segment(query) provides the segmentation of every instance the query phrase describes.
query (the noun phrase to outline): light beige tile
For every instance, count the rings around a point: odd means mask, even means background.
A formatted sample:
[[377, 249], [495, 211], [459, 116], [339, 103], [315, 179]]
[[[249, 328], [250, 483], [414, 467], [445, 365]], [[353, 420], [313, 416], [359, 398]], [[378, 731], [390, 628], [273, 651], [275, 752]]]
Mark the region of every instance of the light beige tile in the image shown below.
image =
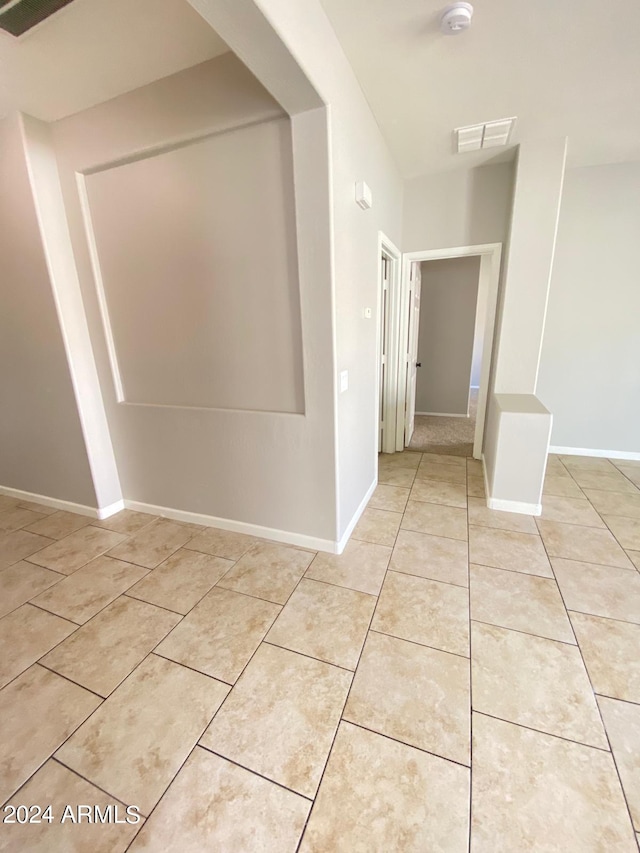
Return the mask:
[[58, 511], [54, 508], [45, 506], [39, 503], [30, 501], [20, 501], [17, 505], [22, 508], [31, 510], [35, 512], [40, 513], [44, 515], [50, 515]]
[[625, 493], [638, 494], [638, 487], [633, 483], [619, 471], [614, 471], [609, 473], [597, 472], [593, 472], [585, 470], [575, 469], [572, 474], [573, 478], [580, 487], [585, 490], [593, 490]]
[[123, 510], [105, 519], [92, 521], [92, 525], [96, 526], [129, 536], [138, 532], [144, 527], [154, 521], [157, 517], [150, 514], [137, 512], [130, 510]]
[[616, 466], [616, 469], [621, 473], [632, 483], [640, 488], [640, 471], [633, 464], [619, 462]]
[[192, 531], [187, 527], [178, 523], [164, 519], [159, 519], [144, 527], [137, 534], [123, 542], [109, 552], [109, 556], [139, 565], [151, 569], [155, 568], [172, 554], [187, 543], [192, 537]]
[[[13, 805], [38, 804], [43, 812], [50, 804], [53, 821], [49, 822], [40, 816], [40, 822], [23, 824], [5, 824], [0, 838], [0, 851], [27, 851], [37, 853], [124, 853], [143, 822], [140, 816], [137, 823], [127, 823], [126, 805], [118, 802], [51, 758], [35, 774], [9, 801]], [[74, 822], [67, 816], [63, 824], [62, 820], [66, 807], [70, 806], [76, 817], [78, 804], [90, 804], [92, 821], [88, 823], [86, 817], [80, 822]], [[97, 806], [107, 818], [104, 823], [92, 820]], [[135, 821], [135, 813], [131, 812], [128, 820]]]
[[417, 532], [442, 536], [467, 541], [467, 513], [465, 509], [410, 500], [402, 520], [401, 529], [410, 530]]
[[407, 468], [387, 465], [380, 462], [378, 470], [378, 483], [406, 488], [410, 488], [415, 478], [415, 470], [411, 468]]
[[397, 452], [391, 454], [383, 453], [378, 455], [379, 464], [391, 467], [392, 466], [399, 468], [405, 468], [413, 470], [417, 469], [423, 457], [422, 453], [407, 451]]
[[188, 542], [188, 548], [222, 558], [235, 561], [239, 559], [253, 546], [257, 544], [259, 540], [252, 536], [214, 528], [205, 528]]
[[342, 555], [333, 555], [321, 552], [316, 555], [306, 572], [306, 577], [374, 595], [379, 593], [392, 552], [392, 548], [352, 539], [347, 544]]
[[429, 461], [426, 455], [417, 470], [416, 476], [416, 480], [425, 479], [465, 485], [466, 483], [466, 466], [461, 466]]
[[640, 574], [634, 570], [622, 569], [554, 558], [552, 564], [567, 609], [640, 624]]
[[300, 583], [265, 638], [275, 644], [348, 669], [355, 669], [365, 638], [376, 601], [375, 597], [367, 594], [304, 578]]
[[220, 682], [154, 655], [150, 655], [79, 730], [55, 754], [65, 765], [123, 802], [137, 805], [146, 817], [164, 792], [228, 693], [229, 687]]
[[402, 520], [402, 513], [366, 508], [362, 514], [352, 534], [352, 539], [355, 539], [388, 546], [393, 546]]
[[64, 576], [24, 561], [16, 563], [10, 567], [0, 571], [0, 617], [30, 600], [46, 589], [61, 581]]
[[151, 572], [128, 591], [128, 595], [182, 614], [188, 613], [233, 565], [232, 561], [181, 548], [157, 568]]
[[469, 662], [461, 657], [374, 632], [369, 632], [344, 713], [344, 719], [434, 754], [465, 764], [470, 763], [470, 681]]
[[0, 530], [10, 531], [17, 530], [44, 518], [46, 518], [45, 514], [16, 506], [0, 512]]
[[568, 471], [561, 461], [559, 456], [552, 454], [548, 454], [547, 465], [546, 471], [553, 474], [555, 476], [570, 476]]
[[487, 507], [485, 498], [469, 498], [468, 507], [469, 524], [479, 526], [524, 533], [528, 533], [537, 535], [538, 531], [533, 516], [523, 514], [492, 510]]
[[[466, 470], [467, 466], [467, 458], [459, 456], [427, 452], [423, 454], [422, 461], [424, 463], [437, 463], [451, 466]], [[479, 461], [477, 460], [469, 460], [472, 461]]]
[[300, 849], [301, 853], [352, 853], [358, 851], [398, 851], [405, 853], [425, 853], [429, 851], [447, 851], [451, 853], [466, 853], [468, 846], [469, 772], [466, 768], [344, 722], [340, 727]]
[[627, 555], [637, 569], [640, 570], [640, 551], [627, 550]]
[[85, 623], [139, 580], [147, 574], [147, 570], [103, 555], [89, 563], [34, 599], [36, 605], [79, 624]]
[[603, 521], [586, 499], [551, 495], [546, 495], [542, 502], [542, 519], [570, 524], [600, 528], [604, 527]]
[[20, 501], [16, 498], [15, 498], [0, 494], [0, 512], [5, 512], [3, 511], [9, 510], [19, 505]]
[[640, 518], [630, 518], [613, 515], [603, 515], [603, 519], [607, 526], [624, 549], [640, 550]]
[[475, 853], [511, 853], [529, 851], [555, 851], [565, 853], [605, 852], [634, 853], [633, 834], [613, 762], [610, 753], [557, 738], [479, 714], [473, 714], [473, 765], [471, 850]]
[[253, 546], [225, 575], [219, 582], [219, 586], [279, 604], [284, 604], [307, 569], [314, 556], [313, 552], [303, 551], [289, 546], [265, 544], [260, 543]]
[[640, 704], [640, 656], [637, 651], [640, 647], [640, 626], [634, 624], [573, 612], [569, 612], [570, 617], [595, 693]]
[[0, 729], [0, 801], [4, 802], [9, 797], [28, 779], [51, 754], [100, 704], [100, 699], [82, 688], [35, 664], [0, 692], [0, 718], [2, 722]]
[[24, 530], [17, 531], [0, 535], [0, 570], [10, 566], [43, 549], [52, 543], [51, 539], [28, 532]]
[[467, 482], [467, 495], [475, 497], [486, 498], [486, 494], [484, 480], [482, 477], [468, 475]]
[[585, 490], [586, 495], [597, 511], [603, 515], [612, 515], [640, 519], [640, 490], [635, 494], [621, 493], [609, 491], [589, 490]]
[[400, 573], [388, 571], [372, 624], [372, 629], [403, 639], [464, 656], [469, 656], [469, 608], [468, 591], [460, 587]]
[[35, 534], [53, 539], [61, 539], [78, 530], [90, 524], [92, 519], [87, 516], [64, 511], [57, 511], [29, 526], [28, 531]]
[[244, 668], [281, 610], [279, 606], [263, 600], [214, 587], [158, 647], [157, 653], [223, 681], [233, 684]]
[[467, 505], [466, 484], [450, 483], [433, 480], [425, 480], [417, 480], [414, 484], [410, 494], [411, 500], [431, 503], [442, 504], [455, 507], [466, 508]]
[[635, 829], [640, 830], [640, 706], [604, 697], [598, 697], [598, 703], [611, 746]]
[[397, 486], [383, 484], [379, 484], [376, 488], [369, 502], [368, 506], [372, 508], [397, 512], [403, 512], [407, 502], [409, 494], [409, 489]]
[[472, 622], [472, 690], [474, 710], [548, 733], [606, 750], [607, 743], [593, 693], [579, 650], [575, 646], [481, 623]]
[[196, 747], [130, 848], [131, 853], [165, 853], [170, 850], [182, 853], [200, 853], [213, 849], [235, 853], [259, 851], [278, 853], [295, 853], [310, 807], [308, 800], [200, 748]]
[[29, 604], [25, 604], [3, 617], [0, 621], [0, 648], [2, 652], [0, 659], [0, 687], [4, 686], [76, 630], [77, 626]]
[[613, 536], [608, 530], [604, 530], [544, 520], [539, 520], [538, 525], [546, 550], [550, 557], [557, 557], [625, 568], [631, 568], [631, 564], [624, 552]]
[[468, 548], [467, 543], [459, 540], [402, 530], [399, 534], [393, 551], [389, 568], [395, 571], [468, 587]]
[[484, 476], [483, 464], [481, 460], [472, 458], [467, 458], [466, 463], [467, 470], [467, 474], [470, 475], [482, 477]]
[[471, 619], [551, 639], [575, 644], [575, 640], [567, 614], [555, 580], [521, 573], [471, 564]]
[[268, 644], [262, 644], [241, 676], [230, 695], [199, 742], [210, 750], [311, 799], [315, 796], [336, 731], [352, 679], [351, 673], [326, 663]]
[[583, 498], [583, 493], [578, 485], [570, 475], [559, 476], [554, 474], [547, 474], [544, 481], [543, 492], [543, 503], [546, 496], [552, 495], [579, 498]]
[[482, 527], [469, 526], [469, 558], [471, 563], [546, 577], [553, 577], [552, 570], [540, 537], [535, 535]]
[[81, 628], [71, 637], [43, 658], [41, 663], [102, 696], [108, 696], [117, 686], [166, 635], [180, 619], [178, 615], [142, 602], [122, 596], [111, 604]]
[[616, 470], [615, 466], [607, 459], [595, 457], [585, 457], [564, 455], [560, 457], [564, 465], [572, 474], [574, 470], [580, 471], [612, 473]]
[[31, 556], [29, 561], [58, 572], [69, 575], [76, 571], [97, 557], [116, 546], [125, 539], [123, 535], [91, 526], [86, 526], [81, 529], [60, 540]]

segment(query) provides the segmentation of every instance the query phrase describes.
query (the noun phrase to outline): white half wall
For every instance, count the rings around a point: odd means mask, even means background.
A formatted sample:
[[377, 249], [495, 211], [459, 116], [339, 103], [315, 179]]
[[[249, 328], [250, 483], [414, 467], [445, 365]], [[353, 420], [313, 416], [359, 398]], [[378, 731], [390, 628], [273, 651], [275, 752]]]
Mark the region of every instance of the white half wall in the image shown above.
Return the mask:
[[560, 216], [556, 252], [538, 382], [538, 396], [555, 415], [551, 443], [564, 449], [575, 448], [582, 452], [598, 451], [605, 455], [640, 453], [640, 264], [638, 237], [640, 233], [640, 162], [567, 170]]

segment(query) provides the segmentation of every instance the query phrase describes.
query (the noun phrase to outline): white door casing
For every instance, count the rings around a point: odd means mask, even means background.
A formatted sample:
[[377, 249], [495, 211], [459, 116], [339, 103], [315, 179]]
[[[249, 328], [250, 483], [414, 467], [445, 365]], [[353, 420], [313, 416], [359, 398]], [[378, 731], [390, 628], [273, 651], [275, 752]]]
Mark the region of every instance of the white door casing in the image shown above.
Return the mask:
[[414, 429], [417, 374], [417, 365], [419, 330], [421, 289], [421, 267], [419, 262], [413, 262], [410, 269], [409, 313], [408, 322], [408, 346], [406, 356], [406, 385], [407, 389], [405, 401], [405, 446], [409, 446]]

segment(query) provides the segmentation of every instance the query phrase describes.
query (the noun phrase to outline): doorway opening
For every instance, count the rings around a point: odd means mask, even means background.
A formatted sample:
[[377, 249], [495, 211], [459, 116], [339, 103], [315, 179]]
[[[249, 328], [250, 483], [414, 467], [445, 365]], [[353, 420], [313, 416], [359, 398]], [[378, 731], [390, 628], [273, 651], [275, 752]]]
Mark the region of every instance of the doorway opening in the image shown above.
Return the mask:
[[418, 451], [481, 458], [490, 374], [502, 244], [483, 245], [410, 253], [404, 256], [401, 298], [399, 352], [405, 354], [400, 359], [396, 421], [396, 450], [407, 448]]

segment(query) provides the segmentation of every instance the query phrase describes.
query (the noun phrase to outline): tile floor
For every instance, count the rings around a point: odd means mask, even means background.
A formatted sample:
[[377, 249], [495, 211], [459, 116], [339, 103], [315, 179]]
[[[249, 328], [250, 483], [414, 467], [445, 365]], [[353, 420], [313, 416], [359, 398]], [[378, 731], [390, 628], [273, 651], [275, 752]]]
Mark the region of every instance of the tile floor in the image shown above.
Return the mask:
[[[381, 458], [379, 485], [342, 556], [337, 557], [127, 511], [101, 522], [0, 496], [0, 799], [4, 805], [51, 806], [52, 822], [1, 825], [0, 850], [92, 853], [128, 851], [346, 851], [418, 851], [635, 853], [640, 831], [640, 464], [573, 457], [550, 458], [541, 519], [487, 510], [481, 468], [473, 459], [409, 452]], [[65, 805], [118, 810], [119, 822], [61, 822]], [[140, 823], [126, 823], [126, 806], [137, 806]]]

